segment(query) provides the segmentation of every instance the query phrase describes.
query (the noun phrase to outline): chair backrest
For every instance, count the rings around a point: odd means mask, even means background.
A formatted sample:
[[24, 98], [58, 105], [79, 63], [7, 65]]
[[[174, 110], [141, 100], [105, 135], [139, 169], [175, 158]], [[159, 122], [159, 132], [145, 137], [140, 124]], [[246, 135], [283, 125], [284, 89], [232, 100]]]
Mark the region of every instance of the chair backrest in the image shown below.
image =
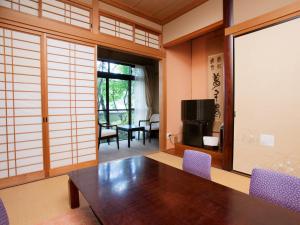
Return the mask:
[[0, 224], [3, 225], [9, 225], [9, 222], [7, 213], [3, 203], [1, 199], [0, 200]]
[[150, 122], [155, 122], [160, 121], [160, 115], [158, 114], [152, 114], [150, 118]]
[[281, 206], [295, 211], [300, 212], [300, 180], [299, 178], [280, 173], [268, 170], [260, 169], [253, 169], [251, 178], [249, 195], [251, 195], [265, 200]]
[[190, 150], [186, 150], [184, 151], [183, 164], [183, 170], [185, 171], [193, 174], [206, 179], [211, 180], [211, 156], [208, 154], [197, 151]]

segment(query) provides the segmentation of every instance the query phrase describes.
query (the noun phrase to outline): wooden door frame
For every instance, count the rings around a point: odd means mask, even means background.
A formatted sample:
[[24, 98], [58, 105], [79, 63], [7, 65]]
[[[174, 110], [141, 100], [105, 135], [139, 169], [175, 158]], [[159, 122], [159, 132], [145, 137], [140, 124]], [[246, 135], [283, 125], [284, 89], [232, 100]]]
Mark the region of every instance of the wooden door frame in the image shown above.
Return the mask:
[[[225, 81], [224, 79], [225, 87], [224, 112], [224, 134], [223, 157], [223, 169], [228, 170], [228, 171], [232, 170], [233, 162], [233, 146], [234, 124], [234, 89], [233, 66], [233, 35], [229, 35], [224, 37], [224, 73]], [[225, 29], [233, 25], [233, 0], [223, 0], [223, 17]]]

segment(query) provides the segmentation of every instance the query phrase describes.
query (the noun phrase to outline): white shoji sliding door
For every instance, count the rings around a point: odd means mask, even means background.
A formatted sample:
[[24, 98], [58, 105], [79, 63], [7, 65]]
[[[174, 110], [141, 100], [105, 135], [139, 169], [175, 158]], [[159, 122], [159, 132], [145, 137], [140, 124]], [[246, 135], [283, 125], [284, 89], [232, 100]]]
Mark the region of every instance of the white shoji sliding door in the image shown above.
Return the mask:
[[48, 111], [49, 133], [50, 159], [50, 169], [66, 166], [73, 165], [83, 162], [96, 160], [96, 153], [97, 149], [96, 142], [96, 130], [95, 95], [95, 47], [86, 46], [69, 42], [53, 39], [47, 39], [47, 46], [48, 74]]
[[6, 178], [18, 175], [40, 171], [44, 171], [43, 161], [42, 118], [41, 95], [41, 80], [40, 57], [40, 36], [24, 33], [2, 28], [0, 28], [0, 178]]

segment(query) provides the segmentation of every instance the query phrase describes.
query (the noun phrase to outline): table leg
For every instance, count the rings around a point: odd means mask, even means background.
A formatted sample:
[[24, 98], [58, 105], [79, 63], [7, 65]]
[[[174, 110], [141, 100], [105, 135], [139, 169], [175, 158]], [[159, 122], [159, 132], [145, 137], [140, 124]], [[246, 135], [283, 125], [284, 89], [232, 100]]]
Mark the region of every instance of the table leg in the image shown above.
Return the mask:
[[143, 129], [143, 143], [145, 146], [145, 129]]
[[69, 186], [69, 204], [71, 209], [78, 208], [80, 206], [79, 197], [79, 193], [78, 189], [74, 184], [70, 178], [68, 182]]
[[130, 144], [131, 136], [131, 132], [132, 131], [128, 130], [128, 148], [130, 148]]

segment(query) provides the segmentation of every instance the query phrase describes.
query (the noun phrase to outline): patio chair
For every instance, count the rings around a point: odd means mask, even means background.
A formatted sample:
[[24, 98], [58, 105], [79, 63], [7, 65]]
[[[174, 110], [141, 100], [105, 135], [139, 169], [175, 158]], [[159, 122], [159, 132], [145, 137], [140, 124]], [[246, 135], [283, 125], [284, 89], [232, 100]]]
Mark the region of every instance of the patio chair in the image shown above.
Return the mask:
[[98, 146], [100, 145], [100, 141], [106, 139], [109, 145], [110, 143], [110, 139], [112, 138], [116, 138], [117, 145], [118, 151], [119, 149], [119, 144], [118, 127], [115, 125], [109, 125], [106, 123], [99, 123], [99, 133], [98, 142]]
[[[149, 133], [148, 134], [149, 140], [150, 143], [151, 141], [151, 135], [155, 132], [159, 133], [159, 129], [160, 115], [158, 114], [152, 114], [150, 118], [147, 120], [139, 120], [139, 125], [140, 127], [142, 123], [144, 123], [146, 124], [145, 128], [145, 132]], [[138, 140], [140, 137], [140, 131], [138, 134]]]

